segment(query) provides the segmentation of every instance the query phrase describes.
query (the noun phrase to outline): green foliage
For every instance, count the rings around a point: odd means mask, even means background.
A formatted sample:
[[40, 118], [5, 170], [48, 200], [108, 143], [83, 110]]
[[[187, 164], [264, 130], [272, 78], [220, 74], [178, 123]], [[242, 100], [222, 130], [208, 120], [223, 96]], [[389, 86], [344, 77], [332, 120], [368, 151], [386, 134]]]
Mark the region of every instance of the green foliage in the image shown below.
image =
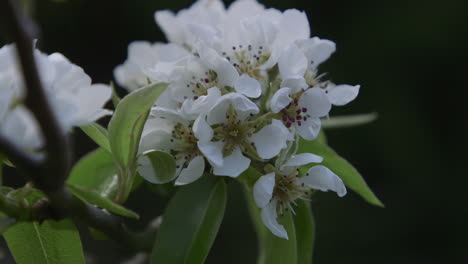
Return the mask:
[[56, 222], [51, 220], [46, 220], [41, 224], [37, 222], [21, 222], [10, 228], [4, 233], [4, 237], [7, 242], [9, 248], [15, 259], [16, 263], [21, 264], [61, 264], [65, 263], [70, 264], [80, 264], [84, 263], [83, 251], [78, 231], [70, 219], [67, 219]]
[[284, 226], [288, 234], [288, 240], [278, 237], [274, 235], [268, 230], [264, 233], [262, 249], [263, 253], [260, 258], [258, 264], [282, 264], [286, 263], [291, 264], [296, 264], [298, 259], [297, 254], [298, 253], [297, 248], [296, 232], [292, 213], [290, 211], [286, 211], [283, 216], [278, 216], [278, 223]]
[[84, 133], [88, 136], [97, 144], [102, 148], [110, 152], [110, 147], [108, 137], [108, 133], [106, 129], [97, 123], [96, 124], [95, 122], [88, 125], [80, 127]]
[[82, 200], [91, 204], [95, 205], [108, 211], [115, 214], [132, 218], [139, 219], [138, 214], [118, 204], [107, 198], [102, 196], [94, 191], [85, 189], [79, 186], [71, 184], [67, 184], [68, 189], [77, 197]]
[[163, 221], [157, 235], [151, 257], [151, 263], [192, 264], [200, 264], [204, 262], [214, 241], [223, 218], [226, 204], [227, 196], [226, 185], [221, 178], [210, 175], [206, 175], [194, 183], [181, 187], [170, 201], [163, 217]]
[[110, 146], [118, 172], [119, 180], [119, 188], [117, 198], [119, 202], [125, 201], [131, 191], [136, 171], [136, 161], [140, 140], [144, 125], [149, 114], [151, 108], [159, 96], [166, 89], [167, 84], [160, 83], [147, 86], [135, 91], [128, 95], [120, 101], [109, 124], [109, 138]]
[[139, 158], [139, 163], [144, 164], [146, 169], [144, 171], [140, 171], [139, 175], [148, 181], [155, 184], [162, 184], [167, 183], [173, 180], [176, 176], [176, 164], [175, 160], [172, 155], [166, 152], [160, 151], [149, 151], [142, 154]]
[[101, 148], [100, 148], [83, 157], [73, 168], [69, 177], [67, 183], [79, 186], [88, 190], [96, 192], [101, 196], [113, 199], [115, 198], [118, 185], [118, 178], [113, 159], [111, 154], [107, 151]]
[[[299, 153], [305, 153], [309, 152], [323, 157], [324, 159], [322, 164], [330, 169], [342, 179], [346, 186], [362, 196], [365, 200], [374, 205], [384, 207], [383, 203], [379, 200], [369, 187], [359, 172], [347, 161], [340, 156], [330, 147], [326, 143], [325, 137], [321, 131], [321, 135], [316, 139], [312, 141], [308, 141], [301, 139], [299, 147]], [[301, 169], [303, 170], [307, 169], [307, 165]]]
[[294, 208], [295, 212], [294, 220], [296, 235], [297, 244], [298, 260], [298, 264], [311, 264], [312, 262], [313, 253], [315, 238], [315, 222], [310, 206], [310, 202], [302, 200], [297, 202], [298, 206]]

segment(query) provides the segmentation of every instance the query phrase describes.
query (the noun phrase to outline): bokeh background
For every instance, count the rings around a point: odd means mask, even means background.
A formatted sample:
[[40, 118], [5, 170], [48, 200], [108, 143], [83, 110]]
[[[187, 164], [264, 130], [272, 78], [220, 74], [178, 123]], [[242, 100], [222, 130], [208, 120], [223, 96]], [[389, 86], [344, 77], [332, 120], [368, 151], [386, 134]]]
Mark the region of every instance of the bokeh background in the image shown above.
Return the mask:
[[[467, 132], [468, 64], [468, 20], [465, 1], [447, 0], [394, 0], [390, 1], [358, 0], [350, 1], [276, 0], [263, 2], [266, 6], [281, 9], [296, 8], [307, 12], [314, 36], [334, 40], [337, 44], [337, 52], [320, 69], [337, 83], [361, 84], [361, 92], [357, 100], [347, 106], [333, 109], [333, 115], [377, 112], [380, 118], [372, 124], [358, 127], [327, 131], [330, 145], [357, 167], [373, 190], [386, 205], [385, 209], [373, 207], [351, 192], [343, 200], [330, 193], [317, 194], [311, 202], [317, 223], [315, 263], [326, 264], [358, 263], [363, 264], [386, 263], [468, 263], [468, 234], [466, 212], [468, 177]], [[119, 0], [65, 0], [59, 1], [41, 0], [34, 2], [33, 14], [42, 31], [38, 46], [45, 52], [61, 52], [73, 62], [83, 67], [95, 82], [108, 83], [113, 77], [113, 68], [124, 61], [128, 44], [135, 40], [166, 41], [153, 19], [153, 11], [161, 9], [179, 10], [190, 5], [193, 1]], [[229, 201], [225, 219], [207, 263], [255, 263], [256, 243], [239, 186], [232, 184], [229, 188]], [[83, 232], [85, 249], [89, 255], [89, 263], [116, 263], [129, 256], [113, 242], [91, 240], [87, 233]], [[142, 186], [129, 200], [129, 206], [142, 214], [144, 222], [162, 213], [167, 199]], [[96, 147], [77, 130], [76, 131], [76, 159]], [[13, 263], [4, 250], [0, 263]], [[6, 178], [6, 182], [15, 185], [21, 184], [15, 177]], [[1, 30], [0, 44], [5, 44], [8, 40]], [[129, 222], [136, 228], [141, 228], [141, 222]]]

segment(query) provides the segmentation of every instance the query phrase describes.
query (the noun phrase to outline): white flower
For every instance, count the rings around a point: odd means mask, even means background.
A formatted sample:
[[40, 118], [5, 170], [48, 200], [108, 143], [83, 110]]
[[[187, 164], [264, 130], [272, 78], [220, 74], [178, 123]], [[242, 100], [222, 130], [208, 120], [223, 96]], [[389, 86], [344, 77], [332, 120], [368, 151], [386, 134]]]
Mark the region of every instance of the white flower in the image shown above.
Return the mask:
[[130, 91], [140, 88], [148, 84], [149, 78], [146, 69], [150, 68], [159, 74], [152, 77], [160, 81], [166, 81], [174, 66], [172, 65], [190, 53], [185, 49], [176, 44], [168, 44], [156, 43], [152, 44], [146, 41], [134, 41], [128, 45], [128, 59], [122, 64], [117, 66], [114, 70], [114, 75], [118, 84]]
[[[46, 55], [35, 49], [34, 54], [43, 86], [50, 104], [60, 124], [64, 130], [69, 131], [72, 127], [85, 125], [113, 112], [102, 108], [108, 100], [112, 92], [110, 86], [99, 84], [91, 84], [91, 79], [80, 67], [73, 64], [60, 53], [54, 53], [50, 55]], [[20, 67], [16, 57], [15, 45], [6, 45], [0, 49], [0, 90], [1, 94], [0, 119], [0, 130], [3, 135], [7, 135], [11, 140], [28, 149], [35, 149], [42, 145], [42, 139], [36, 123], [30, 112], [22, 107], [23, 102], [26, 92]], [[20, 132], [21, 128], [26, 130]]]
[[319, 118], [327, 115], [331, 108], [331, 104], [325, 91], [320, 88], [313, 88], [305, 90], [291, 89], [293, 88], [283, 87], [274, 94], [270, 102], [270, 107], [273, 113], [279, 113], [281, 119], [287, 128], [294, 127], [298, 134], [305, 139], [312, 140], [317, 136], [320, 131], [321, 122]]
[[258, 179], [253, 188], [253, 193], [254, 199], [258, 207], [261, 208], [261, 218], [266, 227], [275, 235], [288, 240], [288, 234], [284, 227], [277, 222], [278, 211], [282, 215], [284, 211], [290, 210], [294, 213], [293, 205], [296, 205], [295, 201], [298, 199], [308, 200], [310, 190], [313, 189], [324, 191], [332, 190], [342, 197], [346, 194], [346, 189], [341, 179], [326, 167], [319, 165], [313, 167], [309, 169], [305, 176], [300, 177], [297, 167], [311, 163], [319, 163], [323, 160], [321, 157], [308, 153], [304, 153], [293, 156], [275, 171], [262, 176]]
[[[162, 150], [170, 153], [176, 158], [176, 172], [177, 178], [174, 185], [182, 185], [191, 183], [201, 177], [205, 168], [205, 163], [202, 153], [198, 150], [197, 143], [198, 139], [194, 136], [192, 128], [193, 122], [184, 118], [182, 113], [173, 110], [160, 107], [156, 107], [152, 109], [151, 116], [146, 123], [144, 129], [140, 145], [139, 153], [143, 153], [150, 150]], [[143, 176], [152, 174], [152, 167], [147, 164], [144, 159], [139, 159], [139, 163], [138, 172]], [[144, 177], [147, 179], [152, 177]]]
[[348, 103], [356, 98], [358, 94], [360, 86], [342, 85], [337, 86], [329, 81], [321, 82], [321, 76], [318, 76], [318, 66], [329, 58], [336, 49], [336, 45], [332, 41], [320, 39], [317, 37], [309, 39], [297, 40], [288, 47], [282, 54], [279, 59], [278, 64], [283, 87], [290, 87], [292, 86], [304, 89], [308, 87], [320, 87], [325, 89], [330, 102], [334, 105], [342, 106]]
[[276, 120], [257, 131], [257, 125], [262, 122], [251, 118], [259, 112], [257, 105], [244, 96], [236, 93], [232, 93], [222, 96], [210, 110], [207, 115], [200, 115], [195, 122], [193, 129], [196, 137], [199, 139], [198, 146], [201, 151], [213, 167], [213, 174], [234, 177], [238, 176], [250, 166], [250, 159], [243, 154], [260, 159], [270, 159], [277, 155], [281, 150], [286, 147], [286, 140], [292, 140], [289, 132], [282, 123]]

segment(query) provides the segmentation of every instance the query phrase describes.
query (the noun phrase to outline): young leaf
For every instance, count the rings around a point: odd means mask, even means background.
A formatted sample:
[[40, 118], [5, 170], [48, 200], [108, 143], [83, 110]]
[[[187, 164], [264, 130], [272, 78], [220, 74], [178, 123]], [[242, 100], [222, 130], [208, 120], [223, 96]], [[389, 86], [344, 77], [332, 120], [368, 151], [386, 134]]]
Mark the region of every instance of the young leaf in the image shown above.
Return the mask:
[[84, 260], [83, 251], [78, 231], [71, 220], [66, 219], [57, 222], [48, 219], [41, 224], [37, 222], [21, 222], [7, 230], [4, 234], [5, 239], [12, 254], [17, 264], [28, 264], [32, 263], [39, 264], [60, 264], [64, 263], [71, 264], [83, 264]]
[[192, 264], [203, 264], [214, 241], [223, 218], [227, 199], [226, 190], [226, 185], [222, 179], [208, 175], [192, 184], [181, 187], [169, 203], [167, 208], [163, 217], [163, 221], [158, 232], [151, 256], [151, 263]]
[[359, 172], [348, 162], [340, 156], [322, 140], [318, 140], [308, 141], [301, 139], [299, 149], [299, 153], [305, 153], [309, 152], [320, 156], [324, 158], [322, 165], [326, 166], [341, 178], [347, 187], [351, 189], [363, 197], [365, 200], [374, 205], [382, 207], [384, 206], [380, 200], [376, 196], [369, 187]]
[[139, 164], [141, 165], [138, 170], [140, 176], [141, 176], [148, 181], [155, 184], [163, 184], [172, 181], [176, 176], [176, 164], [175, 160], [172, 155], [166, 152], [160, 151], [149, 151], [142, 154], [139, 158]]
[[80, 127], [84, 133], [88, 136], [97, 144], [102, 148], [110, 152], [111, 151], [110, 149], [108, 137], [108, 133], [106, 129], [97, 123], [96, 124], [95, 122], [88, 125]]
[[72, 192], [73, 195], [84, 201], [97, 206], [115, 214], [136, 219], [139, 219], [139, 215], [132, 211], [126, 208], [119, 204], [115, 203], [111, 200], [98, 194], [97, 192], [90, 190], [86, 190], [85, 188], [75, 185], [71, 184], [67, 184], [68, 189]]
[[310, 202], [301, 200], [297, 204], [298, 206], [294, 208], [295, 212], [294, 221], [296, 233], [297, 248], [298, 254], [298, 264], [311, 264], [312, 260], [315, 238], [315, 223], [313, 215], [310, 206]]
[[111, 154], [107, 151], [103, 149], [97, 149], [84, 157], [78, 162], [72, 170], [66, 183], [81, 186], [89, 190], [93, 190], [101, 196], [110, 198], [114, 200], [118, 186], [118, 178], [113, 159]]
[[164, 91], [168, 84], [160, 83], [158, 84], [153, 84], [142, 88], [131, 93], [121, 100], [117, 107], [113, 116], [109, 124], [109, 136], [110, 146], [115, 159], [122, 168], [128, 168], [135, 160], [143, 127], [151, 108], [160, 94]]

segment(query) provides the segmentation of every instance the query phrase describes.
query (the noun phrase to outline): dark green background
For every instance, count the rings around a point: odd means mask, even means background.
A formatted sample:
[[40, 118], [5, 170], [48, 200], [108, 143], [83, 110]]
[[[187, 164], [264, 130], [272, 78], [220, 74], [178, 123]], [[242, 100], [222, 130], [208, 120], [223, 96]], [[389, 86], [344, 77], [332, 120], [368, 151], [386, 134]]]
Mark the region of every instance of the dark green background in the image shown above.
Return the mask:
[[[357, 100], [347, 106], [333, 109], [332, 114], [347, 114], [373, 112], [379, 112], [379, 120], [367, 126], [328, 131], [330, 145], [355, 165], [365, 177], [370, 186], [386, 205], [385, 209], [370, 206], [355, 194], [349, 193], [343, 200], [328, 192], [314, 197], [312, 202], [317, 224], [317, 245], [315, 251], [315, 263], [326, 264], [358, 263], [363, 264], [386, 263], [468, 263], [466, 213], [468, 174], [465, 168], [468, 162], [466, 121], [468, 41], [467, 36], [468, 19], [465, 9], [466, 1], [420, 1], [395, 0], [391, 1], [360, 0], [350, 1], [289, 1], [263, 1], [266, 5], [280, 9], [295, 8], [306, 11], [314, 35], [337, 42], [337, 52], [320, 70], [337, 83], [361, 84], [361, 92]], [[48, 53], [58, 51], [83, 68], [97, 82], [107, 82], [112, 79], [112, 68], [125, 60], [127, 45], [134, 40], [166, 41], [152, 18], [154, 10], [167, 8], [177, 10], [188, 6], [192, 1], [153, 1], [149, 0], [107, 1], [86, 1], [72, 0], [63, 2], [36, 1], [35, 16], [43, 32], [38, 45]], [[231, 184], [226, 217], [207, 263], [255, 263], [256, 244], [239, 188]], [[131, 196], [130, 205], [146, 219], [162, 213], [165, 200], [142, 187], [139, 193]], [[97, 263], [113, 263], [125, 254], [112, 242], [86, 241], [85, 246]], [[95, 147], [77, 131], [77, 157]], [[1, 34], [0, 41], [6, 42], [5, 34]], [[140, 224], [131, 222], [137, 229]]]

